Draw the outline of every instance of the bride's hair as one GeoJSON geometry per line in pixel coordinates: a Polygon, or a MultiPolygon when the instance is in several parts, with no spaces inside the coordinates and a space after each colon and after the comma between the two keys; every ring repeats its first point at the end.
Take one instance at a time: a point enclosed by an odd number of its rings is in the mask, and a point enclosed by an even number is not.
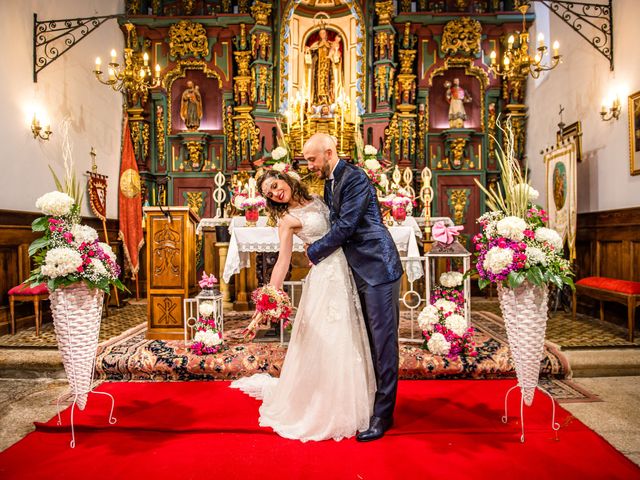
{"type": "MultiPolygon", "coordinates": [[[[262,187],[265,181],[272,178],[283,180],[291,189],[292,194],[291,198],[296,201],[303,203],[312,199],[312,198],[306,186],[299,180],[283,172],[275,170],[268,170],[260,176],[257,181],[257,185],[258,191],[262,194],[262,187]]],[[[289,207],[289,203],[279,203],[265,197],[266,199],[266,209],[268,214],[275,218],[279,218],[285,215],[288,211],[289,207]]]]}

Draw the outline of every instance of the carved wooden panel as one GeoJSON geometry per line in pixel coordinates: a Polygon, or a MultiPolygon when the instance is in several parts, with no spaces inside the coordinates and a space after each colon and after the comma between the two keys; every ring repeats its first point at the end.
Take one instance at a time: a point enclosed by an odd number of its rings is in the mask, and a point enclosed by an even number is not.
{"type": "Polygon", "coordinates": [[[183,218],[179,217],[173,218],[170,224],[164,216],[151,218],[151,229],[148,235],[151,242],[152,252],[150,270],[151,275],[150,282],[151,289],[160,288],[181,288],[182,284],[183,264],[183,251],[182,234],[183,218]]]}
{"type": "Polygon", "coordinates": [[[183,305],[183,296],[179,295],[155,294],[151,294],[149,299],[151,306],[151,316],[149,326],[154,329],[170,329],[181,328],[183,324],[183,315],[182,311],[183,305]]]}

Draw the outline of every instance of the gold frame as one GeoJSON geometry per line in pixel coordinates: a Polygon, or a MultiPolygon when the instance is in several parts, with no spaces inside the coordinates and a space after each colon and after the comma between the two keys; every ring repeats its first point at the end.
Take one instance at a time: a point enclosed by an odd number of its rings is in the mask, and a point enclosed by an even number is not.
{"type": "Polygon", "coordinates": [[[556,143],[559,145],[564,140],[573,136],[577,137],[576,138],[576,158],[578,163],[582,162],[582,129],[581,122],[577,121],[563,128],[562,131],[557,130],[556,135],[557,139],[556,143]]]}
{"type": "Polygon", "coordinates": [[[630,161],[630,175],[640,175],[640,90],[628,96],[629,135],[630,161]]]}

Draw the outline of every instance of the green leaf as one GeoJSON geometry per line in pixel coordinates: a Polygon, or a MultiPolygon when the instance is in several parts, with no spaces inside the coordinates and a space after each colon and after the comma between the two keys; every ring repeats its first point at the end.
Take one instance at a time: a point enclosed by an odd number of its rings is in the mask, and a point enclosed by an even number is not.
{"type": "Polygon", "coordinates": [[[516,288],[523,282],[518,283],[518,277],[516,273],[512,271],[513,272],[510,272],[507,278],[508,286],[511,288],[516,288]]]}
{"type": "Polygon", "coordinates": [[[41,237],[33,241],[29,247],[28,252],[30,257],[31,256],[32,256],[41,249],[46,247],[49,243],[49,239],[45,237],[41,237]]]}
{"type": "Polygon", "coordinates": [[[478,285],[481,290],[488,286],[491,282],[490,280],[481,278],[478,281],[478,285]]]}
{"type": "Polygon", "coordinates": [[[48,218],[47,216],[43,216],[36,219],[32,222],[32,231],[37,232],[46,230],[48,225],[48,218]]]}
{"type": "Polygon", "coordinates": [[[535,266],[529,269],[530,275],[529,280],[536,285],[540,285],[544,283],[544,277],[542,272],[539,267],[535,266]]]}

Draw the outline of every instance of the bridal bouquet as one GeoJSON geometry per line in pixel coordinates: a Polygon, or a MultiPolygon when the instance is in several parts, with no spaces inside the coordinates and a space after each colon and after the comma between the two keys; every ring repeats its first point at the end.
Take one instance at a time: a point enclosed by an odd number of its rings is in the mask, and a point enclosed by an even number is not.
{"type": "Polygon", "coordinates": [[[287,293],[270,285],[266,285],[255,290],[252,294],[252,299],[256,306],[256,311],[248,327],[243,332],[243,336],[252,338],[255,337],[256,331],[261,325],[267,328],[282,321],[285,328],[290,325],[290,318],[292,311],[292,307],[291,302],[287,293]]]}
{"type": "Polygon", "coordinates": [[[215,354],[223,348],[223,342],[222,335],[217,327],[215,316],[215,304],[209,301],[199,302],[198,318],[195,324],[196,332],[193,343],[189,347],[192,352],[197,355],[215,354]]]}
{"type": "Polygon", "coordinates": [[[439,279],[439,284],[434,287],[430,299],[431,303],[435,303],[438,299],[444,299],[453,302],[460,308],[464,308],[464,294],[462,288],[464,277],[462,273],[454,271],[450,271],[442,273],[439,279]]]}
{"type": "Polygon", "coordinates": [[[418,322],[425,340],[423,347],[435,355],[446,356],[451,359],[455,359],[461,355],[476,357],[477,353],[472,337],[474,331],[473,327],[468,327],[461,307],[455,302],[440,298],[422,310],[418,317],[418,322]]]}
{"type": "Polygon", "coordinates": [[[46,283],[50,293],[58,288],[80,282],[86,283],[89,288],[98,288],[108,294],[111,284],[122,290],[124,287],[119,279],[120,268],[116,261],[116,256],[108,244],[99,242],[97,230],[80,224],[80,207],[73,197],[60,191],[53,191],[42,196],[36,202],[36,206],[46,215],[33,221],[31,229],[35,232],[43,232],[43,236],[35,240],[29,247],[29,255],[33,257],[36,265],[28,281],[33,284],[46,283]]]}

